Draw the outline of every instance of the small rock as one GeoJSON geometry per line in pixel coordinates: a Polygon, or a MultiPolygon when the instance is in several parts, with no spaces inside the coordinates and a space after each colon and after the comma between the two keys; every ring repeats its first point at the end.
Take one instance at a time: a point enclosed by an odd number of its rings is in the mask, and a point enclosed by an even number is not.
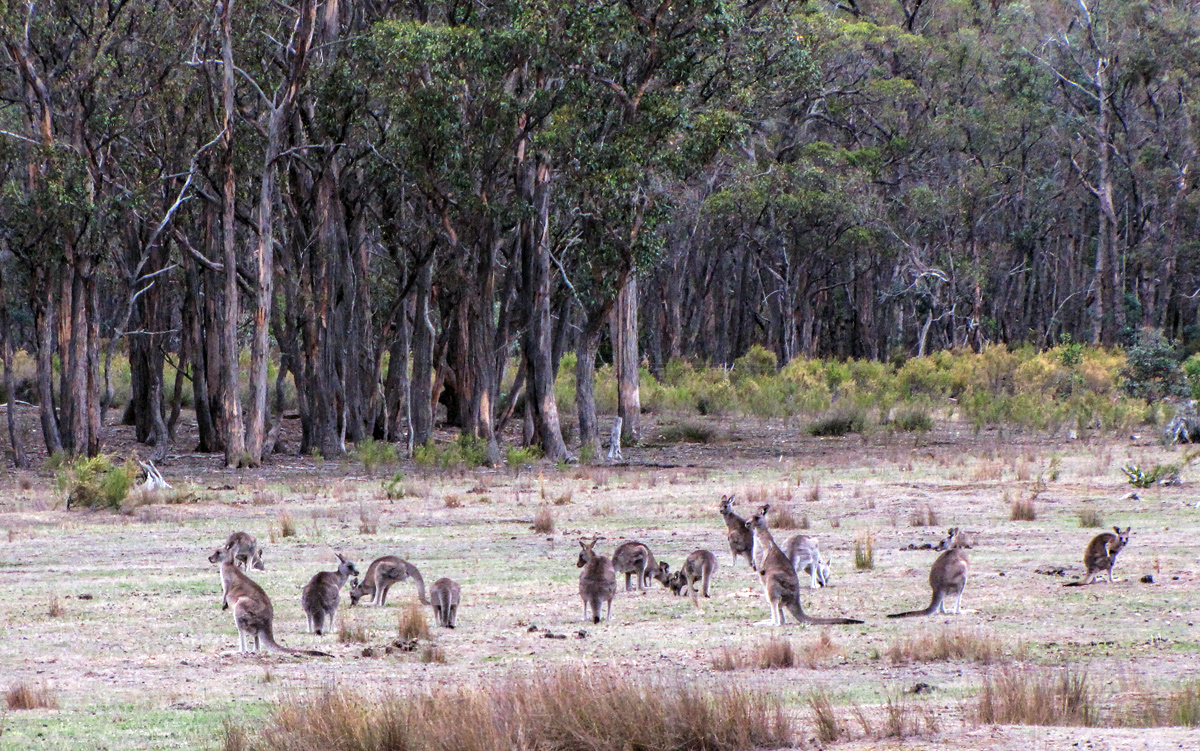
{"type": "Polygon", "coordinates": [[[1139,581],[1145,584],[1151,584],[1154,582],[1153,575],[1148,574],[1141,577],[1139,581]]]}
{"type": "Polygon", "coordinates": [[[81,600],[92,600],[94,595],[90,594],[80,594],[76,597],[81,600]]]}
{"type": "Polygon", "coordinates": [[[568,637],[564,634],[556,634],[548,631],[543,633],[543,638],[550,639],[565,639],[568,637]]]}
{"type": "Polygon", "coordinates": [[[527,632],[530,633],[536,632],[539,630],[537,626],[532,624],[527,628],[527,632]]]}
{"type": "Polygon", "coordinates": [[[922,682],[918,682],[910,689],[909,693],[916,695],[929,694],[934,693],[935,687],[927,683],[922,682]]]}
{"type": "Polygon", "coordinates": [[[581,639],[586,638],[587,634],[586,630],[580,630],[575,633],[576,638],[581,639]]]}
{"type": "Polygon", "coordinates": [[[402,652],[413,652],[417,650],[419,646],[419,641],[416,639],[398,639],[392,642],[392,646],[402,652]]]}
{"type": "Polygon", "coordinates": [[[362,649],[361,654],[362,658],[363,657],[369,658],[374,656],[374,649],[370,647],[362,649]]]}

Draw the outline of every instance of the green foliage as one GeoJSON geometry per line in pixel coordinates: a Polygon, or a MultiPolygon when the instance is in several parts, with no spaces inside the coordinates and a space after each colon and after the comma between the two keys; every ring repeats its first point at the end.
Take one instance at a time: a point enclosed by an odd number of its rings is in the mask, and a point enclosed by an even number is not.
{"type": "Polygon", "coordinates": [[[405,497],[406,492],[404,487],[405,475],[403,471],[397,471],[392,477],[384,481],[382,485],[385,495],[390,500],[397,500],[405,497]]]}
{"type": "Polygon", "coordinates": [[[520,447],[516,446],[511,446],[506,451],[505,458],[508,466],[518,472],[523,468],[530,466],[541,457],[541,451],[535,446],[520,447]]]}
{"type": "Polygon", "coordinates": [[[1140,465],[1131,463],[1122,467],[1122,471],[1127,477],[1129,483],[1136,488],[1148,488],[1157,484],[1166,485],[1178,485],[1182,483],[1180,472],[1200,456],[1200,451],[1193,451],[1185,454],[1179,463],[1155,464],[1148,470],[1143,470],[1140,465]]]}
{"type": "Polygon", "coordinates": [[[461,434],[454,442],[442,445],[435,444],[432,440],[425,446],[419,446],[414,449],[414,461],[418,467],[424,470],[438,469],[447,470],[478,467],[486,463],[486,446],[480,439],[468,434],[461,434]]]}
{"type": "Polygon", "coordinates": [[[388,443],[371,438],[367,438],[358,442],[355,447],[355,455],[362,464],[369,474],[373,474],[376,468],[380,466],[395,463],[398,459],[395,447],[388,443]]]}
{"type": "Polygon", "coordinates": [[[918,407],[909,407],[899,411],[894,417],[890,424],[894,429],[903,432],[928,432],[933,429],[933,419],[927,412],[918,407]]]}
{"type": "Polygon", "coordinates": [[[863,411],[852,408],[840,408],[810,423],[805,427],[805,431],[810,435],[818,437],[831,437],[842,436],[852,433],[862,433],[867,425],[867,417],[863,411]]]}
{"type": "Polygon", "coordinates": [[[1185,371],[1181,369],[1177,351],[1159,329],[1144,328],[1139,331],[1135,344],[1128,350],[1126,367],[1121,371],[1122,385],[1126,392],[1135,397],[1157,400],[1165,396],[1180,393],[1183,389],[1185,371]]]}
{"type": "Polygon", "coordinates": [[[758,344],[752,346],[748,352],[734,361],[734,372],[752,377],[764,376],[773,374],[778,370],[776,354],[758,344]]]}
{"type": "Polygon", "coordinates": [[[118,511],[134,485],[137,477],[137,470],[132,458],[121,464],[114,464],[111,456],[101,454],[95,457],[82,457],[72,460],[62,461],[56,475],[56,488],[64,497],[67,508],[105,508],[118,511]]]}
{"type": "Polygon", "coordinates": [[[658,431],[658,440],[667,443],[696,443],[705,444],[713,442],[717,436],[717,432],[713,427],[697,421],[681,421],[662,425],[658,431]]]}
{"type": "Polygon", "coordinates": [[[1191,355],[1181,366],[1186,379],[1187,388],[1191,398],[1200,400],[1200,353],[1191,355]]]}

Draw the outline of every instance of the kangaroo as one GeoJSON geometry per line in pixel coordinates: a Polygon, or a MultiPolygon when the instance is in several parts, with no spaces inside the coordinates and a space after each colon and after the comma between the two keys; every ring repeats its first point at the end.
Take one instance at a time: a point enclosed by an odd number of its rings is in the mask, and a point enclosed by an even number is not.
{"type": "Polygon", "coordinates": [[[930,606],[922,610],[893,614],[889,614],[887,618],[900,618],[931,615],[946,613],[944,603],[946,596],[957,595],[953,611],[956,615],[960,613],[961,598],[969,570],[968,554],[962,545],[965,541],[965,536],[955,527],[950,532],[949,538],[940,544],[946,546],[945,552],[941,553],[931,566],[929,581],[932,593],[930,606]]]}
{"type": "Polygon", "coordinates": [[[805,614],[799,599],[799,580],[791,561],[775,542],[767,526],[765,510],[751,517],[750,527],[753,531],[755,546],[764,551],[762,567],[759,572],[764,585],[764,592],[772,612],[772,624],[785,625],[785,611],[790,612],[799,623],[818,625],[841,625],[860,624],[864,621],[847,618],[817,618],[805,614]]]}
{"type": "Polygon", "coordinates": [[[966,534],[957,527],[954,527],[947,530],[947,537],[939,542],[934,548],[936,550],[948,550],[953,548],[970,549],[972,546],[969,539],[966,534]]]}
{"type": "Polygon", "coordinates": [[[806,535],[800,534],[794,536],[787,541],[784,548],[798,575],[802,572],[810,574],[810,589],[815,589],[829,585],[830,569],[826,562],[822,561],[819,550],[819,544],[817,538],[806,535]]]}
{"type": "Polygon", "coordinates": [[[242,531],[234,531],[228,538],[224,547],[234,551],[235,557],[235,563],[245,570],[251,567],[258,570],[265,570],[265,566],[262,560],[263,551],[258,545],[254,536],[242,531]]]}
{"type": "Polygon", "coordinates": [[[681,579],[681,585],[680,590],[688,590],[682,594],[696,593],[698,589],[695,583],[700,582],[699,592],[706,598],[710,598],[709,589],[711,579],[718,567],[717,557],[711,552],[704,549],[698,549],[688,556],[683,566],[677,574],[681,579]]]}
{"type": "Polygon", "coordinates": [[[584,620],[588,619],[588,608],[591,607],[593,624],[597,624],[601,621],[600,610],[601,604],[607,604],[606,619],[611,620],[611,606],[616,590],[616,572],[609,558],[594,552],[594,546],[601,538],[597,538],[589,543],[579,540],[582,549],[576,565],[582,569],[579,579],[579,593],[584,605],[584,620]]]}
{"type": "Polygon", "coordinates": [[[456,616],[461,597],[461,586],[449,578],[439,578],[430,589],[430,597],[435,613],[435,618],[441,626],[452,629],[456,627],[456,616]]]}
{"type": "Polygon", "coordinates": [[[719,509],[727,526],[727,535],[732,556],[735,566],[739,556],[745,556],[749,564],[754,568],[754,562],[752,558],[753,536],[749,526],[745,520],[732,511],[733,495],[727,496],[723,495],[719,509]]]}
{"type": "Polygon", "coordinates": [[[645,544],[635,541],[629,541],[618,546],[612,557],[612,564],[616,572],[625,574],[625,591],[632,591],[631,580],[636,573],[637,577],[637,590],[641,592],[648,588],[652,577],[656,576],[660,570],[660,564],[656,562],[654,555],[645,544]]]}
{"type": "Polygon", "coordinates": [[[388,592],[393,584],[412,578],[417,586],[419,599],[422,604],[429,605],[422,576],[417,568],[410,563],[396,556],[383,556],[372,561],[360,583],[353,585],[350,591],[352,606],[356,604],[365,596],[370,597],[370,605],[381,607],[385,605],[388,592]]]}
{"type": "Polygon", "coordinates": [[[332,626],[339,603],[341,588],[351,576],[357,577],[359,573],[355,565],[340,554],[335,553],[339,563],[337,571],[325,571],[315,574],[302,591],[302,607],[307,617],[309,632],[322,636],[326,622],[332,626]]]}
{"type": "Polygon", "coordinates": [[[232,607],[239,636],[239,653],[260,652],[264,647],[269,650],[288,654],[333,657],[328,653],[312,650],[300,650],[284,647],[275,641],[273,635],[273,609],[270,599],[262,588],[237,567],[235,554],[232,549],[218,549],[210,558],[210,562],[219,562],[225,608],[232,607]]]}
{"type": "Polygon", "coordinates": [[[1106,571],[1110,584],[1118,580],[1113,579],[1112,571],[1117,555],[1129,542],[1131,527],[1127,527],[1123,532],[1119,527],[1113,527],[1114,532],[1104,532],[1092,539],[1085,550],[1084,561],[1087,573],[1083,580],[1069,583],[1063,586],[1082,586],[1094,583],[1098,574],[1106,571]]]}

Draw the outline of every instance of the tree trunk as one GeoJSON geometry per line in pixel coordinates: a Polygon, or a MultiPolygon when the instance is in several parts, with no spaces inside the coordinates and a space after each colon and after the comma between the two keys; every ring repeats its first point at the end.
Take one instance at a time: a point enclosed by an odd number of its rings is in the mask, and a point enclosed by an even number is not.
{"type": "Polygon", "coordinates": [[[17,400],[11,366],[12,347],[8,311],[8,300],[4,273],[0,271],[0,354],[3,358],[3,375],[8,404],[6,410],[8,427],[12,450],[13,466],[18,469],[28,468],[28,460],[17,423],[17,400]]]}
{"type": "Polygon", "coordinates": [[[235,95],[235,73],[232,51],[232,14],[233,0],[225,0],[222,9],[222,61],[223,128],[222,143],[224,147],[223,162],[222,250],[225,275],[225,304],[221,337],[222,373],[222,409],[224,421],[225,463],[227,467],[243,467],[246,459],[246,448],[240,400],[239,353],[237,329],[240,316],[237,277],[236,229],[236,183],[234,171],[234,150],[233,129],[236,110],[235,95]]]}
{"type": "Polygon", "coordinates": [[[410,411],[412,426],[412,441],[414,446],[424,446],[432,439],[433,423],[432,383],[433,369],[434,328],[430,315],[430,302],[434,261],[432,256],[418,269],[415,287],[416,299],[413,333],[413,363],[410,399],[410,411]]]}
{"type": "Polygon", "coordinates": [[[33,304],[37,342],[37,381],[40,418],[47,452],[52,455],[63,452],[64,448],[61,437],[58,417],[56,412],[53,385],[53,363],[52,358],[54,322],[52,313],[54,308],[50,301],[53,292],[49,285],[44,267],[37,267],[34,271],[33,304]]]}
{"type": "Polygon", "coordinates": [[[410,301],[406,299],[401,302],[394,338],[390,347],[388,370],[385,383],[386,419],[386,440],[390,442],[399,442],[411,433],[409,406],[410,392],[409,367],[410,327],[408,312],[410,301]]]}
{"type": "Polygon", "coordinates": [[[627,445],[638,444],[641,435],[639,377],[638,329],[637,309],[638,299],[636,278],[631,274],[618,293],[612,316],[612,329],[614,364],[618,382],[618,414],[622,419],[622,444],[627,445]]]}
{"type": "Polygon", "coordinates": [[[579,337],[576,350],[576,401],[581,450],[589,446],[593,457],[599,457],[601,450],[600,433],[596,414],[594,388],[595,360],[604,323],[608,316],[609,309],[605,307],[594,311],[588,315],[584,328],[579,337]]]}

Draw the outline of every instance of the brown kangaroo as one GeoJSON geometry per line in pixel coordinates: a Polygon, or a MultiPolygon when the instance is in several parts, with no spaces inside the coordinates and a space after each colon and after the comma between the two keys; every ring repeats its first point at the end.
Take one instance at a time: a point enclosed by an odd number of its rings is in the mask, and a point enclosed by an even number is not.
{"type": "Polygon", "coordinates": [[[262,558],[263,550],[259,546],[254,536],[242,531],[234,531],[228,538],[224,547],[235,552],[235,563],[245,570],[252,568],[259,570],[266,570],[262,558]]]}
{"type": "Polygon", "coordinates": [[[754,568],[754,562],[751,557],[753,545],[753,534],[747,522],[741,517],[732,511],[733,495],[727,496],[723,495],[719,509],[727,526],[727,535],[730,549],[735,566],[739,556],[745,556],[749,564],[754,568]]]}
{"type": "Polygon", "coordinates": [[[1123,532],[1119,527],[1113,527],[1114,532],[1103,532],[1092,539],[1085,550],[1084,561],[1087,572],[1083,580],[1066,584],[1063,586],[1082,586],[1093,583],[1098,575],[1102,572],[1107,572],[1109,583],[1119,582],[1113,578],[1112,571],[1117,555],[1129,542],[1131,527],[1127,527],[1123,532]]]}
{"type": "Polygon", "coordinates": [[[330,654],[313,650],[300,650],[284,647],[275,641],[273,635],[273,609],[270,599],[262,588],[237,567],[234,551],[228,548],[216,550],[209,558],[210,562],[219,562],[223,594],[224,608],[232,608],[239,634],[239,653],[262,651],[264,647],[269,650],[288,654],[331,657],[330,654]]]}
{"type": "Polygon", "coordinates": [[[847,618],[817,618],[805,614],[799,599],[799,580],[791,561],[775,542],[767,526],[765,510],[751,517],[750,526],[754,535],[754,544],[764,551],[762,567],[759,572],[763,582],[765,594],[772,611],[772,624],[785,625],[785,611],[790,612],[797,622],[816,625],[841,625],[860,624],[864,621],[847,618]]]}
{"type": "Polygon", "coordinates": [[[637,591],[644,591],[649,587],[651,579],[659,573],[660,567],[653,554],[645,544],[635,541],[628,541],[617,547],[612,557],[612,564],[616,572],[625,574],[625,591],[632,591],[631,581],[633,576],[637,576],[637,591]]]}
{"type": "Polygon", "coordinates": [[[432,586],[429,593],[437,621],[441,626],[452,629],[456,627],[456,616],[461,597],[461,586],[449,578],[440,578],[432,586]]]}
{"type": "Polygon", "coordinates": [[[417,586],[419,599],[422,604],[428,605],[423,578],[415,566],[396,556],[383,556],[372,561],[360,583],[351,587],[350,593],[352,606],[365,596],[369,596],[371,605],[381,607],[385,605],[388,592],[393,584],[412,578],[417,586]]]}
{"type": "Polygon", "coordinates": [[[606,619],[611,621],[611,604],[616,592],[616,572],[609,558],[595,553],[594,546],[602,537],[589,542],[579,541],[582,549],[577,561],[577,567],[581,568],[579,580],[579,593],[584,605],[584,619],[587,620],[589,605],[592,613],[592,623],[597,624],[601,621],[600,608],[602,604],[607,604],[606,619]]]}
{"type": "Polygon", "coordinates": [[[709,550],[699,549],[689,555],[678,573],[682,579],[680,590],[685,594],[694,593],[698,591],[706,598],[710,597],[709,590],[711,579],[718,567],[717,557],[709,550]],[[696,588],[699,581],[700,587],[696,588]]]}
{"type": "Polygon", "coordinates": [[[932,594],[930,606],[922,610],[893,614],[889,614],[887,618],[899,618],[932,615],[946,612],[944,604],[945,598],[950,595],[957,595],[953,611],[956,615],[960,613],[961,598],[969,570],[968,554],[962,546],[966,541],[965,535],[956,528],[951,530],[949,538],[941,544],[946,546],[946,550],[938,556],[931,567],[929,578],[932,594]]]}
{"type": "Polygon", "coordinates": [[[339,564],[337,571],[323,571],[315,574],[302,591],[302,607],[307,616],[309,632],[322,636],[326,622],[332,627],[340,599],[340,591],[350,577],[359,573],[354,564],[339,554],[335,553],[339,564]]]}

